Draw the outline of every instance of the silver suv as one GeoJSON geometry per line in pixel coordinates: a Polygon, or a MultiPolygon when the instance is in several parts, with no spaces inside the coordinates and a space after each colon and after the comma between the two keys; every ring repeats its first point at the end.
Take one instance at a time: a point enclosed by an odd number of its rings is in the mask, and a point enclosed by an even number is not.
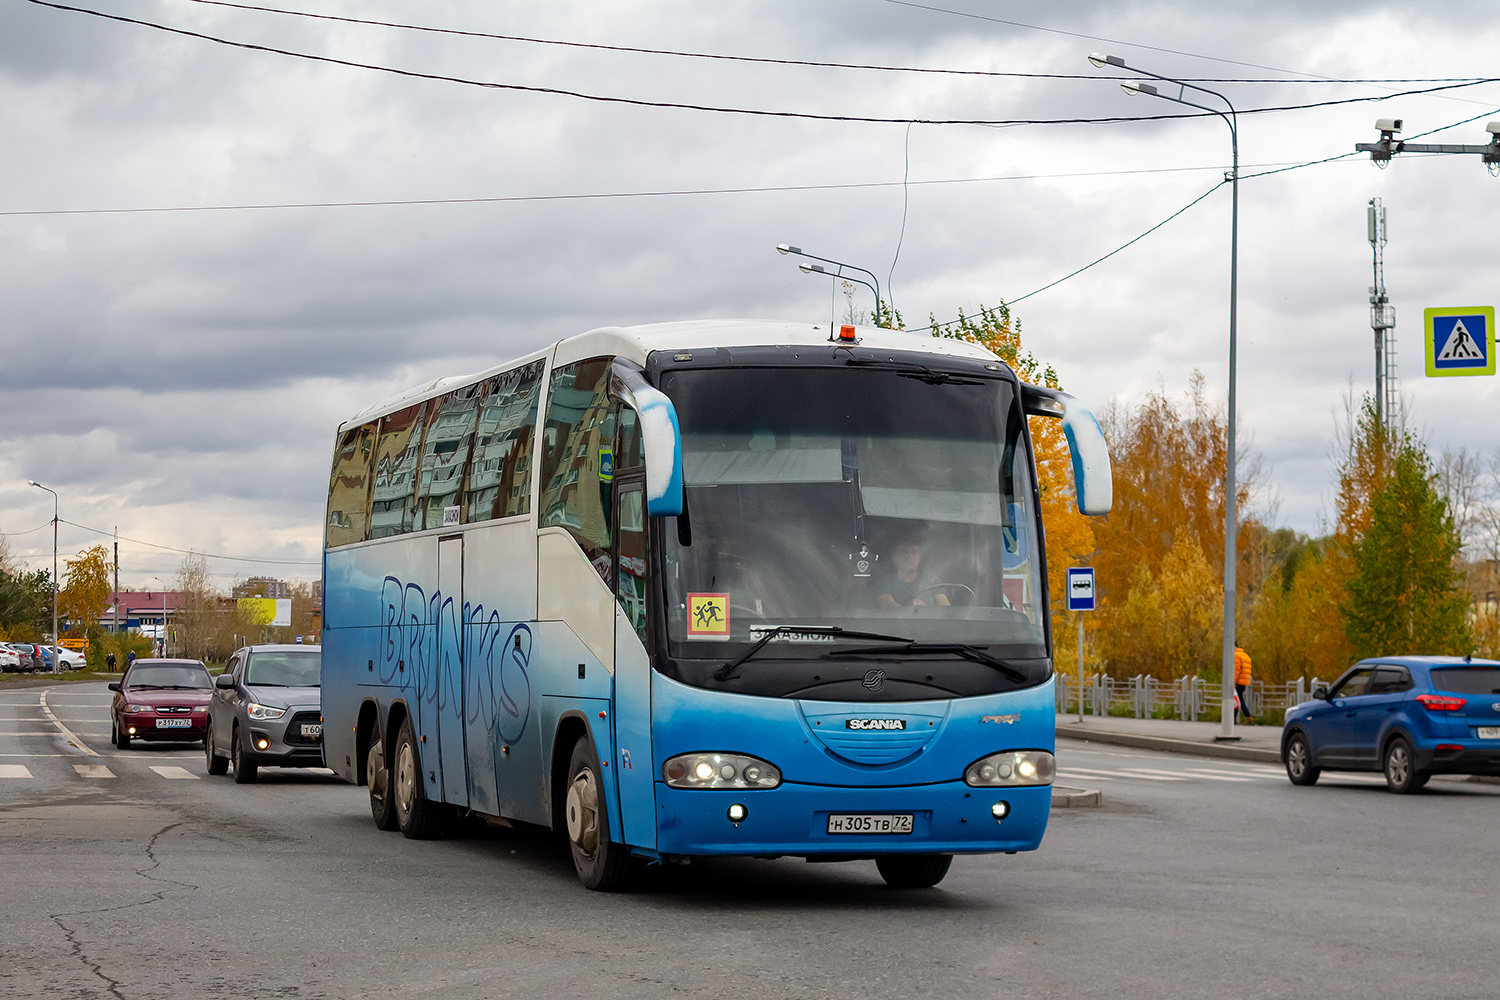
{"type": "Polygon", "coordinates": [[[218,675],[209,708],[205,749],[209,774],[226,775],[232,762],[236,783],[255,782],[259,766],[298,767],[324,767],[321,704],[321,646],[300,645],[254,645],[235,651],[222,675],[218,675]]]}

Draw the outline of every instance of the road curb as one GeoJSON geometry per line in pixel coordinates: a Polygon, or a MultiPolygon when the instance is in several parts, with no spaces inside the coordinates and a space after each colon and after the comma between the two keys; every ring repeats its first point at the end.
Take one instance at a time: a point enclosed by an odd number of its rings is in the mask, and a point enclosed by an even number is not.
{"type": "Polygon", "coordinates": [[[1095,789],[1084,789],[1065,786],[1052,785],[1051,809],[1065,808],[1098,807],[1102,806],[1102,791],[1095,789]]]}
{"type": "Polygon", "coordinates": [[[1082,742],[1093,742],[1227,759],[1276,764],[1280,763],[1279,753],[1274,750],[1215,743],[1207,743],[1163,737],[1091,730],[1086,733],[1064,731],[1059,728],[1056,738],[1082,742]]]}

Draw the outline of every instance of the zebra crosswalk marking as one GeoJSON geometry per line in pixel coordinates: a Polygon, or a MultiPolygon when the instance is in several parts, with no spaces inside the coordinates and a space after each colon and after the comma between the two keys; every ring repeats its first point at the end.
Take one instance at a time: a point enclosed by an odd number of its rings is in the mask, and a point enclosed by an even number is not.
{"type": "Polygon", "coordinates": [[[116,776],[106,765],[73,764],[73,767],[80,777],[88,779],[115,778],[116,776]]]}
{"type": "Polygon", "coordinates": [[[170,766],[152,765],[149,769],[162,777],[169,779],[187,779],[196,780],[200,777],[179,766],[170,766]]]}
{"type": "Polygon", "coordinates": [[[34,776],[25,765],[15,764],[0,764],[0,778],[33,778],[34,776]]]}

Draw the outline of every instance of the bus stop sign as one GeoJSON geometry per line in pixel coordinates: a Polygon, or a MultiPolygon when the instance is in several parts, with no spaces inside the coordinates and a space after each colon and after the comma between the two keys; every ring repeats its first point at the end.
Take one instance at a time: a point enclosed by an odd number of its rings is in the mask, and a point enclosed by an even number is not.
{"type": "Polygon", "coordinates": [[[1494,375],[1496,370],[1495,347],[1495,317],[1494,306],[1429,308],[1424,311],[1426,375],[1434,376],[1494,375]]]}
{"type": "Polygon", "coordinates": [[[1092,567],[1075,567],[1067,569],[1068,611],[1095,611],[1095,600],[1094,571],[1092,567]]]}

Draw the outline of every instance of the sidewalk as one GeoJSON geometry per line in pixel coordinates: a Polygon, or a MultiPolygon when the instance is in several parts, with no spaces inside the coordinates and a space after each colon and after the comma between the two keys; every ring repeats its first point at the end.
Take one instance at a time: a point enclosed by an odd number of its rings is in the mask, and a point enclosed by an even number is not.
{"type": "Polygon", "coordinates": [[[1279,763],[1281,727],[1268,725],[1235,725],[1234,734],[1239,740],[1216,741],[1221,729],[1220,722],[1198,722],[1085,715],[1081,724],[1075,714],[1056,716],[1056,734],[1058,739],[1077,740],[1265,763],[1279,763]]]}

